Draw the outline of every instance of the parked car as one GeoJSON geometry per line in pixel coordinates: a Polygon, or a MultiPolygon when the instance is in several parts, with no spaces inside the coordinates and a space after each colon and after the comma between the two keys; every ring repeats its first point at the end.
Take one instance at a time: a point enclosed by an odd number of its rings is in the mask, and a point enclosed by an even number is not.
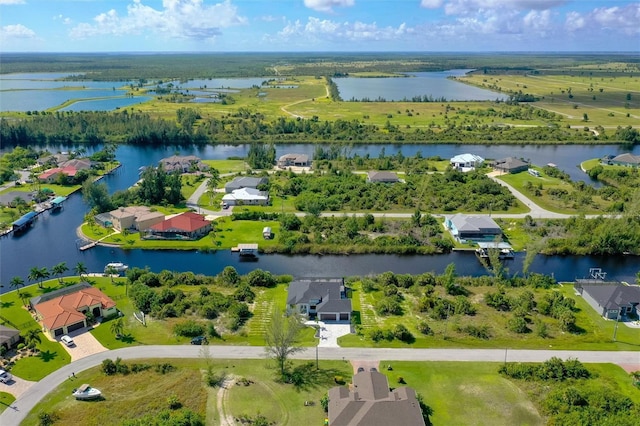
{"type": "Polygon", "coordinates": [[[0,382],[5,383],[5,384],[12,380],[12,375],[8,372],[4,370],[0,370],[0,382]]]}
{"type": "Polygon", "coordinates": [[[206,337],[204,336],[197,336],[192,339],[191,342],[192,345],[200,345],[207,344],[208,342],[206,337]]]}
{"type": "Polygon", "coordinates": [[[225,202],[223,202],[222,205],[222,209],[228,209],[229,205],[225,202]]]}
{"type": "Polygon", "coordinates": [[[66,335],[63,335],[60,340],[67,346],[70,347],[75,345],[74,341],[73,340],[70,336],[66,335]]]}

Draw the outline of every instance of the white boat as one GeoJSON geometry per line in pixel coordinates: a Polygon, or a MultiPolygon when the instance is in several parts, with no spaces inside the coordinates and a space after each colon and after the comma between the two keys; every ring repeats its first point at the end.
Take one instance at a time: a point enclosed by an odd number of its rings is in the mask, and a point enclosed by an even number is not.
{"type": "Polygon", "coordinates": [[[111,262],[113,263],[108,263],[105,267],[105,273],[109,271],[112,268],[118,272],[119,273],[124,272],[128,269],[128,265],[125,264],[121,262],[111,262]]]}
{"type": "Polygon", "coordinates": [[[75,390],[74,388],[72,395],[78,400],[90,400],[100,398],[102,394],[100,390],[92,388],[89,384],[84,384],[75,390]]]}

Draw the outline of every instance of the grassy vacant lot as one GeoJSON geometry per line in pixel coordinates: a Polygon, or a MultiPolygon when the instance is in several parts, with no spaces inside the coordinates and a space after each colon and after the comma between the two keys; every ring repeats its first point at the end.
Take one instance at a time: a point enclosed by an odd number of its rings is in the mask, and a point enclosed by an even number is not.
{"type": "Polygon", "coordinates": [[[549,190],[554,189],[560,189],[568,192],[570,195],[578,192],[572,185],[560,179],[546,175],[541,168],[532,167],[540,172],[540,177],[533,176],[526,172],[522,172],[514,174],[504,174],[497,177],[511,185],[517,190],[525,195],[541,207],[554,212],[569,214],[576,214],[576,212],[587,214],[600,214],[606,211],[606,208],[611,205],[611,201],[604,200],[599,196],[591,196],[592,204],[588,207],[582,205],[577,206],[575,202],[562,199],[548,194],[549,190]],[[539,197],[533,193],[537,189],[541,191],[539,197]]]}
{"type": "MultiPolygon", "coordinates": [[[[81,188],[81,185],[64,186],[52,183],[44,183],[39,185],[40,189],[49,188],[56,196],[67,196],[81,188]]],[[[20,185],[7,188],[1,191],[2,194],[11,192],[16,191],[27,193],[34,192],[32,191],[37,190],[35,186],[31,184],[25,185],[20,185]]]]}
{"type": "MultiPolygon", "coordinates": [[[[576,295],[572,285],[566,284],[552,290],[534,290],[535,300],[540,300],[547,291],[560,291],[564,296],[576,299],[576,323],[578,331],[574,333],[562,332],[557,321],[539,314],[533,314],[530,319],[545,322],[550,336],[543,338],[533,332],[535,327],[532,320],[529,324],[531,332],[520,334],[509,331],[507,323],[513,314],[496,310],[488,306],[483,301],[485,293],[498,291],[495,287],[471,287],[468,299],[478,310],[474,316],[462,315],[453,315],[447,320],[434,320],[416,308],[421,295],[410,291],[403,292],[403,315],[380,316],[375,309],[375,305],[383,296],[381,291],[366,292],[362,291],[359,283],[354,283],[352,295],[354,316],[360,320],[364,336],[353,334],[339,338],[340,346],[365,347],[420,347],[503,348],[541,348],[591,350],[638,350],[640,339],[640,329],[627,327],[622,324],[618,326],[616,343],[612,341],[615,322],[602,319],[581,297],[576,295]],[[417,340],[411,344],[402,342],[398,340],[374,342],[367,335],[373,328],[392,329],[398,324],[402,324],[408,328],[417,340]],[[488,325],[490,338],[482,339],[469,336],[458,329],[468,325],[488,325]],[[431,337],[423,335],[418,331],[418,324],[422,321],[426,321],[434,333],[431,337]]],[[[517,289],[508,293],[514,296],[525,289],[517,289]]],[[[436,292],[445,293],[437,287],[436,292]]]]}
{"type": "MultiPolygon", "coordinates": [[[[80,373],[77,380],[64,382],[48,398],[37,405],[23,424],[36,425],[39,412],[54,412],[60,415],[60,424],[112,425],[148,414],[156,414],[168,407],[168,398],[174,394],[182,405],[205,416],[207,424],[218,424],[220,417],[217,405],[217,392],[224,392],[223,410],[234,417],[263,415],[269,421],[279,425],[320,424],[326,416],[319,403],[321,397],[334,385],[334,376],[342,376],[349,383],[352,373],[351,365],[341,361],[321,361],[319,371],[307,363],[295,361],[292,367],[304,369],[307,381],[299,387],[274,381],[275,371],[268,360],[210,360],[213,370],[227,377],[247,380],[248,385],[235,385],[226,390],[206,387],[202,381],[204,360],[172,360],[143,360],[137,361],[151,363],[168,362],[177,367],[175,371],[162,375],[153,371],[106,377],[96,368],[80,373]],[[74,387],[87,381],[104,392],[105,400],[93,402],[75,401],[70,394],[74,387]],[[304,401],[313,401],[315,405],[305,406],[304,401]]],[[[415,362],[397,362],[392,360],[381,362],[381,367],[391,363],[393,370],[382,368],[381,372],[388,377],[390,387],[409,386],[422,395],[426,404],[434,411],[431,417],[433,424],[482,425],[491,424],[544,425],[546,420],[540,413],[537,404],[540,396],[533,394],[535,386],[523,381],[505,379],[497,373],[499,365],[495,363],[415,362]],[[397,383],[400,376],[406,384],[397,383]]],[[[598,387],[605,383],[639,404],[640,396],[632,386],[627,374],[619,367],[609,364],[590,364],[587,368],[597,376],[580,383],[581,388],[598,387]]]]}
{"type": "Polygon", "coordinates": [[[243,172],[249,169],[248,165],[245,161],[241,160],[203,160],[203,162],[213,168],[217,169],[220,174],[235,173],[243,172]]]}
{"type": "Polygon", "coordinates": [[[612,127],[634,125],[640,117],[640,78],[637,74],[628,76],[590,76],[588,72],[572,72],[572,75],[492,75],[472,74],[458,80],[494,90],[530,93],[542,99],[534,104],[535,106],[561,114],[568,123],[576,125],[612,127]],[[583,122],[583,116],[586,112],[589,121],[583,122]]]}

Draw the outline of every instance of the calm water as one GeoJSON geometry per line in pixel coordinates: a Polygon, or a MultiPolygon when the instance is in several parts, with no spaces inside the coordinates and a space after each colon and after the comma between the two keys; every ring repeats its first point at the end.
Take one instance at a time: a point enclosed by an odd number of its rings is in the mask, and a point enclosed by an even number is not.
{"type": "Polygon", "coordinates": [[[430,72],[406,73],[408,77],[386,78],[358,78],[354,77],[342,78],[335,78],[334,81],[338,87],[342,99],[348,101],[353,99],[358,100],[365,98],[372,100],[382,98],[388,101],[399,101],[403,99],[410,99],[416,96],[430,96],[434,98],[444,98],[450,101],[464,101],[485,100],[506,99],[505,95],[471,86],[446,78],[452,76],[461,76],[471,70],[451,70],[442,72],[430,72]]]}
{"type": "Polygon", "coordinates": [[[196,79],[178,83],[173,82],[174,85],[180,87],[181,89],[202,88],[206,88],[210,89],[215,88],[229,88],[240,89],[249,88],[255,85],[257,86],[261,86],[262,82],[268,80],[270,77],[261,77],[257,78],[224,78],[202,79],[196,79]]]}
{"type": "MultiPolygon", "coordinates": [[[[8,91],[0,92],[0,111],[42,111],[59,105],[72,99],[120,97],[119,102],[126,101],[137,103],[143,101],[142,97],[130,98],[124,98],[125,91],[108,89],[90,89],[86,90],[30,90],[8,91]]],[[[107,110],[102,105],[112,105],[115,100],[107,99],[102,100],[93,100],[95,110],[107,110]]],[[[116,106],[122,106],[129,105],[132,103],[125,103],[122,105],[117,104],[109,109],[115,109],[116,106]]]]}
{"type": "Polygon", "coordinates": [[[59,110],[64,111],[108,111],[137,104],[152,99],[150,96],[137,96],[133,98],[129,97],[121,97],[109,99],[95,100],[79,101],[59,110]]]}
{"type": "MultiPolygon", "coordinates": [[[[226,265],[233,265],[241,274],[259,268],[279,274],[292,274],[298,276],[343,276],[379,273],[390,270],[399,273],[443,272],[447,265],[454,262],[459,275],[481,275],[486,273],[472,252],[432,256],[362,255],[344,256],[302,256],[262,255],[257,262],[243,262],[229,251],[206,253],[191,251],[162,251],[124,250],[101,247],[81,252],[77,249],[82,243],[75,234],[75,230],[88,210],[80,194],[74,194],[65,202],[63,211],[57,214],[47,212],[40,215],[33,228],[20,236],[0,238],[0,283],[4,284],[0,292],[9,291],[8,282],[15,276],[22,276],[25,280],[32,266],[49,267],[64,261],[71,268],[81,261],[93,272],[102,271],[105,264],[114,261],[123,261],[131,266],[148,267],[155,272],[164,269],[210,274],[218,274],[226,265]]],[[[542,164],[552,161],[564,168],[575,169],[575,165],[585,159],[620,152],[615,146],[598,146],[520,147],[517,152],[513,146],[464,146],[438,145],[431,147],[408,145],[378,145],[354,148],[353,153],[377,155],[383,147],[387,155],[401,150],[406,157],[421,149],[424,155],[440,155],[446,158],[462,152],[474,152],[487,157],[499,157],[507,155],[520,155],[542,164]]],[[[246,145],[233,146],[224,145],[184,149],[176,147],[157,148],[125,146],[118,147],[117,156],[124,166],[103,180],[111,192],[127,188],[137,180],[139,166],[154,164],[160,159],[179,152],[182,156],[192,154],[205,159],[224,159],[230,156],[245,156],[248,150],[246,145]]],[[[531,271],[554,274],[558,280],[570,280],[587,275],[590,267],[601,267],[614,279],[633,281],[636,273],[640,270],[640,259],[636,257],[556,256],[538,256],[530,267],[531,271]]],[[[278,145],[277,155],[292,152],[313,154],[314,145],[278,145]]],[[[516,259],[507,263],[511,273],[521,272],[523,256],[519,253],[516,259]]],[[[67,151],[78,147],[52,146],[49,151],[67,151]]],[[[640,147],[635,147],[634,154],[640,154],[640,147]]]]}

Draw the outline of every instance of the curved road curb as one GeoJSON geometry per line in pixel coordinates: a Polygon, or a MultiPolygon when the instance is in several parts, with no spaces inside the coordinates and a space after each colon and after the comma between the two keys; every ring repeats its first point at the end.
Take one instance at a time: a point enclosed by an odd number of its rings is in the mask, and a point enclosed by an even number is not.
{"type": "MultiPolygon", "coordinates": [[[[569,358],[576,358],[585,363],[614,363],[620,365],[637,365],[640,370],[640,352],[620,351],[573,351],[486,349],[403,349],[381,348],[340,348],[318,348],[317,357],[323,360],[351,360],[378,361],[382,360],[405,361],[512,362],[542,362],[552,357],[569,358]]],[[[153,346],[137,346],[98,353],[73,362],[52,373],[31,387],[0,415],[0,425],[17,425],[21,423],[36,404],[74,373],[83,371],[98,365],[105,359],[119,357],[123,359],[164,358],[200,358],[202,346],[181,345],[153,346]]],[[[257,346],[221,346],[209,345],[209,354],[211,358],[222,359],[257,359],[265,357],[265,348],[257,346]]],[[[298,359],[313,360],[316,356],[316,347],[308,347],[291,358],[298,359]]]]}

